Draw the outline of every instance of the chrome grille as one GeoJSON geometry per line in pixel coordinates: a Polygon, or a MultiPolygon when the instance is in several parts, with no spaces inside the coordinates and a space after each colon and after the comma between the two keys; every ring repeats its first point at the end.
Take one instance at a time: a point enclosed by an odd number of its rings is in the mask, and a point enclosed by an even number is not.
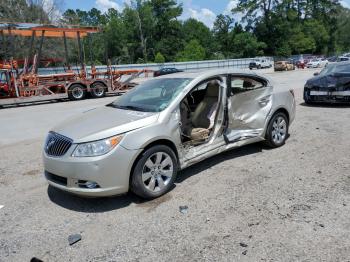
{"type": "Polygon", "coordinates": [[[46,140],[45,147],[45,152],[50,156],[58,157],[62,156],[67,153],[67,152],[71,146],[73,141],[71,139],[53,132],[50,132],[46,140]]]}

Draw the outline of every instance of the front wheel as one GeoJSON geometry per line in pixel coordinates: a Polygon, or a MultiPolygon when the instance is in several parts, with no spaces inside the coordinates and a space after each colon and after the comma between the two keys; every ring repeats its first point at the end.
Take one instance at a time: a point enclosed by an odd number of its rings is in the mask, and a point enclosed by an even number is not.
{"type": "Polygon", "coordinates": [[[176,156],[172,149],[166,146],[162,145],[157,145],[145,151],[137,161],[134,168],[131,179],[131,191],[137,195],[143,198],[148,199],[153,199],[161,196],[169,191],[173,185],[176,178],[178,168],[176,156]]]}
{"type": "Polygon", "coordinates": [[[281,146],[284,145],[288,135],[289,124],[287,116],[283,113],[281,112],[277,112],[272,118],[268,126],[266,136],[266,141],[267,145],[273,148],[276,148],[281,146]]]}

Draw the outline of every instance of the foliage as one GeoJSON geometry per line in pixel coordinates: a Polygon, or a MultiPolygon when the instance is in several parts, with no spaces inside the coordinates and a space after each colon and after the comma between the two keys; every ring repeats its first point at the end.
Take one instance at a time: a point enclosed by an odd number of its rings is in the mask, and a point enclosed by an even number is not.
{"type": "Polygon", "coordinates": [[[166,63],[165,62],[165,57],[159,52],[158,52],[155,57],[155,58],[154,62],[160,64],[166,63]]]}
{"type": "Polygon", "coordinates": [[[176,61],[180,62],[191,61],[199,61],[204,60],[205,56],[205,50],[203,46],[201,46],[198,40],[192,40],[186,44],[183,51],[179,52],[176,57],[176,61]]]}

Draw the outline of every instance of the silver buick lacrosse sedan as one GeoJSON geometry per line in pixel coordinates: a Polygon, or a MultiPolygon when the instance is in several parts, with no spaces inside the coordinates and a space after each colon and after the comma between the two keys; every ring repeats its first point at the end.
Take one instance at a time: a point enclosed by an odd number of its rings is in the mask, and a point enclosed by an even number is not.
{"type": "Polygon", "coordinates": [[[173,74],[146,81],[106,106],[88,111],[53,128],[47,136],[43,152],[45,175],[49,185],[71,193],[89,197],[110,196],[126,193],[130,190],[139,196],[148,199],[159,197],[171,189],[176,178],[178,171],[219,153],[248,144],[264,141],[271,147],[279,147],[285,144],[289,127],[295,117],[295,101],[293,91],[276,91],[269,80],[264,76],[249,72],[226,69],[213,71],[173,74]]]}

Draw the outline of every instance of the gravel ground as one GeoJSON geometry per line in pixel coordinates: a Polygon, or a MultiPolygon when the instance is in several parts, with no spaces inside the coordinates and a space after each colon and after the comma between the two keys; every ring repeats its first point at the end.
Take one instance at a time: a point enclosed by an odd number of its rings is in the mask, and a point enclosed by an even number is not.
{"type": "Polygon", "coordinates": [[[297,98],[297,117],[290,130],[290,137],[285,146],[271,151],[260,144],[252,145],[218,155],[181,172],[177,180],[176,186],[170,193],[154,201],[144,202],[132,195],[100,199],[84,199],[69,195],[47,186],[42,174],[41,150],[45,134],[57,122],[79,112],[105,104],[115,98],[49,104],[0,110],[0,261],[29,261],[34,257],[47,261],[330,261],[350,261],[350,118],[350,108],[345,106],[307,106],[302,103],[302,88],[307,78],[312,76],[312,70],[268,74],[282,88],[295,88],[297,98]],[[83,240],[71,246],[67,243],[68,235],[80,233],[83,240]],[[179,212],[179,206],[189,206],[186,214],[179,212]]]}

